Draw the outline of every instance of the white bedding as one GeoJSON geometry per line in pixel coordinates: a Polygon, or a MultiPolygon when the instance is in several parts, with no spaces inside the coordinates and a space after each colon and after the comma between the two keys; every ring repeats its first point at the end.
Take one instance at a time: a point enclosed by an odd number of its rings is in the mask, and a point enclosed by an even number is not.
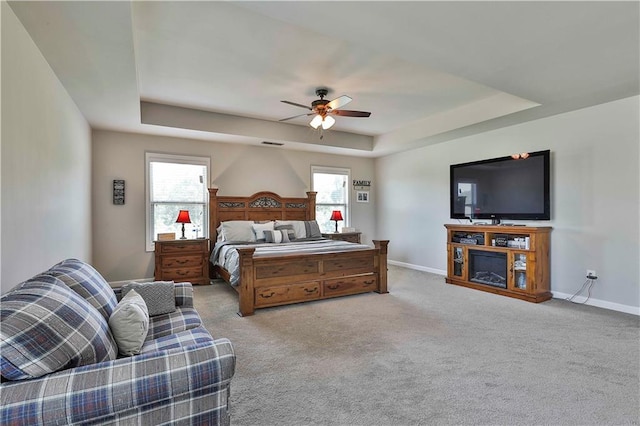
{"type": "Polygon", "coordinates": [[[305,253],[311,254],[316,253],[325,253],[335,251],[354,251],[359,250],[370,249],[372,248],[366,245],[327,239],[319,239],[315,240],[298,241],[280,244],[272,244],[268,243],[254,244],[250,243],[246,244],[217,243],[212,252],[210,261],[215,265],[219,265],[231,274],[230,283],[237,286],[239,279],[239,256],[236,249],[239,247],[255,247],[254,258],[261,257],[305,253]]]}

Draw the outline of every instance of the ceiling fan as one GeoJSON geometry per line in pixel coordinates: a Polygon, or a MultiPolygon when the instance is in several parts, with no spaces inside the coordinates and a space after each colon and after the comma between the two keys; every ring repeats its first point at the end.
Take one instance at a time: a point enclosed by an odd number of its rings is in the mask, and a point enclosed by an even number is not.
{"type": "Polygon", "coordinates": [[[372,113],[363,111],[344,110],[338,109],[352,101],[351,97],[344,95],[330,101],[323,99],[330,91],[326,88],[317,88],[315,94],[321,98],[313,101],[311,106],[304,105],[290,101],[282,100],[281,102],[307,109],[311,112],[290,117],[279,120],[280,121],[285,121],[303,116],[314,116],[309,125],[315,129],[321,126],[325,130],[333,126],[335,119],[330,115],[336,115],[350,117],[369,117],[372,113]]]}

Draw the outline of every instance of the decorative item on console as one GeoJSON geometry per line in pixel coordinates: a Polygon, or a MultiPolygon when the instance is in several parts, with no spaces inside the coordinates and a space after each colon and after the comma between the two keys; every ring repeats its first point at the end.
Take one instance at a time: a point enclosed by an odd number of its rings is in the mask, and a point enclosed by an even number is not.
{"type": "Polygon", "coordinates": [[[453,236],[452,239],[453,242],[464,244],[479,245],[484,245],[484,234],[480,233],[473,234],[456,232],[453,236]]]}

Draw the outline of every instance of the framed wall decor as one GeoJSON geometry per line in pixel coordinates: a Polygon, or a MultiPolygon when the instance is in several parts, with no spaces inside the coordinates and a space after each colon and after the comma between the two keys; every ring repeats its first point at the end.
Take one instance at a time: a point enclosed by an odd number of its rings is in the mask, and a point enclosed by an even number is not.
{"type": "Polygon", "coordinates": [[[359,202],[368,203],[369,201],[369,191],[357,191],[356,196],[356,201],[359,202]]]}
{"type": "Polygon", "coordinates": [[[113,180],[113,205],[125,205],[125,180],[113,180]]]}

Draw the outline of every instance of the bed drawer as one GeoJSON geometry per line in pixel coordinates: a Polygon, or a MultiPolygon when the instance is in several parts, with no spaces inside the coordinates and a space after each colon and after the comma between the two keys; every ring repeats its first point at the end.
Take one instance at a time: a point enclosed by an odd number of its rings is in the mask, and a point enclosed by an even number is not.
{"type": "Polygon", "coordinates": [[[164,268],[182,268],[202,265],[203,259],[201,255],[194,255],[196,256],[163,257],[161,261],[161,266],[164,268]]]}
{"type": "Polygon", "coordinates": [[[343,271],[350,271],[351,274],[370,271],[373,269],[374,263],[374,257],[371,253],[359,254],[350,253],[346,255],[335,258],[324,260],[324,271],[327,273],[332,273],[343,271]]]}
{"type": "Polygon", "coordinates": [[[276,304],[300,302],[319,298],[320,294],[320,283],[316,281],[294,284],[283,286],[274,286],[255,289],[255,306],[262,306],[276,304]]]}
{"type": "Polygon", "coordinates": [[[349,277],[327,280],[324,282],[323,289],[323,293],[326,297],[374,291],[378,288],[377,277],[374,275],[363,275],[361,276],[349,277]]]}

